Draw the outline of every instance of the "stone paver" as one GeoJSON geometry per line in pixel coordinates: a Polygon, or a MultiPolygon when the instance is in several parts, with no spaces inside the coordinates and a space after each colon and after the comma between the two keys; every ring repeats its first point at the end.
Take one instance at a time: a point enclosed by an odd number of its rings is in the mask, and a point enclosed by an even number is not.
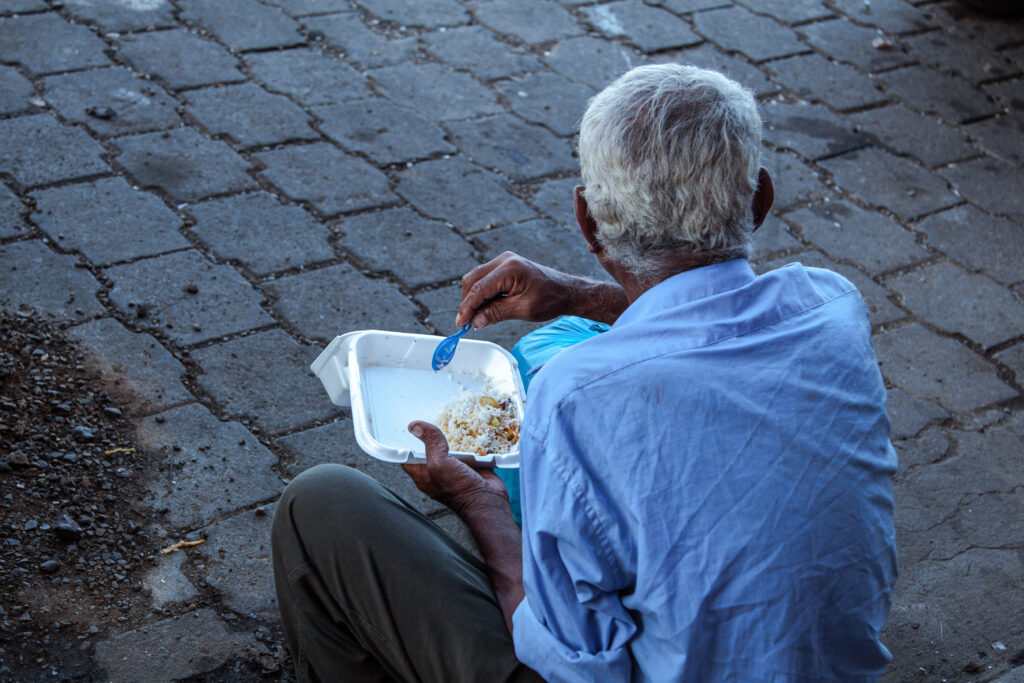
{"type": "Polygon", "coordinates": [[[324,394],[319,382],[311,373],[309,366],[319,353],[319,348],[297,343],[280,329],[274,329],[194,350],[191,354],[202,370],[196,380],[229,415],[252,419],[268,431],[276,433],[297,428],[317,420],[329,417],[334,412],[330,402],[322,400],[324,394]]]}
{"type": "MultiPolygon", "coordinates": [[[[786,23],[801,23],[813,20],[827,18],[834,14],[822,0],[740,0],[740,4],[755,12],[772,16],[786,23]]],[[[718,1],[717,5],[724,4],[718,1]]]]}
{"type": "Polygon", "coordinates": [[[300,17],[315,14],[321,14],[351,10],[353,5],[350,0],[268,0],[269,4],[280,7],[287,15],[294,17],[300,17]]]}
{"type": "Polygon", "coordinates": [[[31,240],[0,246],[0,310],[10,313],[21,310],[32,310],[45,319],[57,322],[66,321],[79,321],[101,313],[103,309],[96,297],[101,286],[88,271],[76,267],[77,259],[73,256],[54,253],[38,240],[31,240]]]}
{"type": "Polygon", "coordinates": [[[860,23],[876,27],[890,33],[896,34],[917,31],[931,27],[926,14],[904,0],[873,0],[867,4],[860,0],[834,0],[835,8],[860,23]]]}
{"type": "MultiPolygon", "coordinates": [[[[894,441],[916,436],[926,427],[939,421],[944,420],[949,416],[948,412],[934,402],[914,396],[901,389],[894,388],[887,391],[887,405],[891,423],[891,436],[894,441]]],[[[901,467],[904,462],[901,457],[901,467]]]]}
{"type": "Polygon", "coordinates": [[[959,38],[953,34],[943,31],[934,31],[916,35],[903,37],[901,41],[923,62],[942,71],[951,69],[974,84],[1018,74],[1021,70],[1000,53],[980,43],[959,38]],[[955,53],[958,59],[952,60],[948,59],[951,53],[955,53]]]}
{"type": "Polygon", "coordinates": [[[323,214],[328,215],[385,205],[394,202],[396,198],[389,188],[390,182],[385,175],[361,159],[348,155],[327,143],[316,143],[311,145],[291,146],[255,155],[266,167],[261,173],[287,196],[294,200],[308,202],[323,214]]]}
{"type": "Polygon", "coordinates": [[[156,471],[151,478],[145,505],[159,514],[161,520],[175,528],[190,529],[201,527],[232,511],[257,504],[279,494],[283,486],[270,469],[277,459],[247,430],[238,422],[221,422],[203,406],[193,403],[166,411],[140,420],[135,428],[136,443],[152,457],[156,471]]]}
{"type": "Polygon", "coordinates": [[[773,213],[770,213],[762,224],[757,230],[752,241],[752,249],[750,259],[754,261],[765,258],[775,253],[794,251],[803,247],[801,243],[795,239],[788,225],[773,213]]]}
{"type": "Polygon", "coordinates": [[[819,159],[835,156],[864,146],[868,143],[853,130],[853,126],[821,105],[773,103],[763,107],[764,126],[763,135],[765,140],[778,147],[792,150],[810,159],[819,159]]]}
{"type": "Polygon", "coordinates": [[[176,23],[173,13],[174,7],[168,0],[127,1],[122,0],[65,0],[64,7],[78,21],[94,22],[108,32],[122,32],[154,28],[173,27],[176,23]]]}
{"type": "Polygon", "coordinates": [[[506,191],[501,185],[496,176],[471,164],[459,156],[443,160],[422,162],[401,173],[396,191],[425,214],[451,223],[464,234],[474,233],[493,225],[507,223],[532,217],[532,210],[523,202],[506,191]]]}
{"type": "Polygon", "coordinates": [[[899,154],[910,155],[928,166],[932,167],[975,156],[977,152],[960,129],[942,122],[938,118],[917,113],[899,104],[891,106],[873,109],[848,115],[856,124],[859,132],[875,138],[884,146],[899,154]]]}
{"type": "Polygon", "coordinates": [[[182,88],[239,81],[246,78],[237,67],[238,61],[232,54],[211,40],[205,39],[186,29],[126,35],[118,39],[121,45],[121,54],[138,69],[161,79],[173,88],[182,88]]]}
{"type": "Polygon", "coordinates": [[[540,211],[561,224],[574,229],[576,225],[574,212],[573,199],[575,186],[582,184],[582,180],[577,177],[568,177],[570,178],[546,180],[538,186],[531,203],[540,211]]]}
{"type": "Polygon", "coordinates": [[[766,66],[776,75],[778,81],[803,98],[823,103],[835,109],[841,110],[866,107],[886,102],[889,98],[872,78],[865,78],[863,74],[849,65],[833,62],[816,54],[796,56],[772,62],[766,66]]]}
{"type": "Polygon", "coordinates": [[[979,141],[981,147],[990,153],[1018,166],[1024,165],[1024,151],[1019,143],[1024,136],[1024,116],[1017,114],[1009,114],[984,120],[965,127],[968,133],[979,141]]]}
{"type": "Polygon", "coordinates": [[[103,148],[80,129],[61,125],[48,113],[24,117],[0,120],[0,172],[8,173],[20,183],[27,186],[38,185],[108,173],[110,169],[102,160],[103,148]]]}
{"type": "Polygon", "coordinates": [[[958,77],[943,75],[931,69],[917,65],[895,70],[878,76],[878,79],[888,85],[890,91],[912,107],[926,113],[934,113],[951,122],[959,122],[997,113],[998,107],[983,96],[972,86],[958,77]]]}
{"type": "Polygon", "coordinates": [[[436,63],[405,64],[377,69],[371,72],[371,78],[381,89],[384,95],[393,101],[440,120],[459,119],[500,112],[501,108],[492,92],[463,72],[458,72],[436,63]]]}
{"type": "Polygon", "coordinates": [[[188,112],[214,135],[226,135],[244,147],[281,143],[289,141],[318,139],[319,135],[309,126],[308,117],[300,108],[283,95],[272,94],[252,83],[191,91],[186,95],[188,112]]]}
{"type": "Polygon", "coordinates": [[[316,33],[311,37],[322,37],[343,50],[347,57],[358,65],[364,67],[374,67],[405,62],[413,58],[419,49],[414,37],[389,38],[373,31],[364,24],[358,14],[353,12],[305,18],[302,23],[311,31],[316,33]]]}
{"type": "Polygon", "coordinates": [[[417,332],[426,331],[416,318],[417,308],[386,280],[367,278],[345,263],[339,265],[281,278],[264,286],[275,298],[274,306],[281,316],[307,337],[326,343],[336,336],[352,330],[371,329],[417,332]]]}
{"type": "Polygon", "coordinates": [[[259,305],[260,297],[238,273],[228,266],[213,264],[196,251],[188,250],[108,268],[103,272],[113,285],[110,294],[111,302],[126,315],[135,318],[140,327],[157,330],[183,344],[192,344],[267,325],[273,320],[259,305]]]}
{"type": "Polygon", "coordinates": [[[186,558],[186,553],[172,553],[168,555],[159,557],[157,566],[145,574],[142,580],[142,585],[151,595],[155,605],[165,608],[171,603],[191,601],[198,597],[198,592],[195,587],[181,571],[181,566],[186,558]]]}
{"type": "Polygon", "coordinates": [[[520,180],[575,171],[578,166],[571,145],[540,126],[524,123],[520,118],[503,114],[496,116],[450,123],[447,127],[451,134],[451,142],[464,152],[470,160],[479,165],[499,172],[513,179],[520,180]]]}
{"type": "Polygon", "coordinates": [[[105,55],[106,44],[85,26],[72,25],[53,12],[0,18],[0,60],[9,63],[18,63],[37,75],[109,65],[110,61],[105,55]]]}
{"type": "Polygon", "coordinates": [[[181,0],[184,18],[198,23],[207,28],[233,48],[241,50],[282,47],[303,43],[304,39],[297,29],[297,24],[279,9],[262,4],[254,0],[233,0],[230,4],[214,0],[181,0]]]}
{"type": "Polygon", "coordinates": [[[856,25],[846,19],[842,18],[834,20],[809,24],[799,27],[798,31],[805,37],[808,43],[833,59],[851,64],[870,72],[876,72],[911,63],[913,59],[898,40],[889,39],[893,46],[888,49],[876,49],[872,42],[880,37],[878,30],[856,25]]]}
{"type": "Polygon", "coordinates": [[[403,0],[360,0],[360,5],[374,15],[382,20],[406,25],[428,27],[449,26],[467,23],[470,17],[469,12],[455,0],[433,0],[428,4],[403,0]]]}
{"type": "Polygon", "coordinates": [[[470,245],[452,229],[440,221],[425,219],[407,207],[350,217],[336,224],[335,228],[341,235],[340,243],[374,271],[388,271],[410,288],[460,277],[477,265],[470,245]]]}
{"type": "Polygon", "coordinates": [[[108,392],[135,401],[130,410],[135,413],[151,413],[193,400],[192,396],[179,379],[186,373],[186,368],[149,334],[132,332],[114,318],[102,318],[69,329],[68,336],[83,348],[91,365],[99,374],[108,392]]]}
{"type": "Polygon", "coordinates": [[[693,32],[688,24],[669,12],[659,8],[631,2],[627,0],[619,0],[615,2],[584,8],[588,21],[607,37],[623,37],[644,52],[651,52],[673,48],[680,48],[695,45],[703,40],[693,32]]]}
{"type": "Polygon", "coordinates": [[[546,43],[573,35],[581,34],[583,29],[570,13],[553,0],[486,0],[477,4],[474,11],[475,17],[479,22],[497,32],[512,35],[528,43],[535,44],[546,43]]]}
{"type": "Polygon", "coordinates": [[[705,37],[727,50],[739,52],[756,62],[795,54],[808,51],[807,47],[792,30],[777,23],[770,19],[750,12],[740,7],[728,7],[695,14],[694,20],[697,31],[705,37]]]}
{"type": "Polygon", "coordinates": [[[931,323],[949,332],[959,332],[969,339],[985,347],[989,347],[1024,334],[1024,303],[1006,289],[984,275],[967,273],[953,264],[944,262],[928,265],[922,268],[887,280],[887,284],[900,294],[906,306],[931,323]],[[971,295],[965,302],[962,294],[969,291],[971,295]]]}
{"type": "Polygon", "coordinates": [[[28,228],[23,218],[26,208],[15,194],[4,185],[0,184],[0,239],[21,236],[27,233],[28,228]]]}
{"type": "Polygon", "coordinates": [[[1019,223],[1024,223],[1024,204],[1018,200],[1024,194],[1024,169],[997,159],[981,158],[976,160],[955,164],[939,172],[966,198],[996,214],[1007,216],[1019,223]]]}
{"type": "Polygon", "coordinates": [[[579,232],[545,219],[539,219],[479,233],[475,238],[485,245],[487,258],[494,258],[506,251],[513,251],[525,257],[566,272],[598,279],[608,279],[607,275],[587,249],[585,241],[579,232]]]}
{"type": "Polygon", "coordinates": [[[318,105],[357,99],[370,95],[365,78],[357,71],[340,60],[311,49],[294,49],[278,51],[247,54],[244,59],[249,63],[251,73],[271,91],[289,95],[306,105],[318,105]]]}
{"type": "Polygon", "coordinates": [[[427,43],[429,51],[454,68],[472,71],[480,78],[488,81],[539,69],[541,64],[533,55],[515,51],[501,41],[490,31],[479,26],[466,26],[445,31],[426,34],[422,39],[427,43]]]}
{"type": "Polygon", "coordinates": [[[249,631],[232,632],[212,609],[204,608],[190,613],[144,626],[96,645],[96,659],[112,683],[126,683],[143,680],[162,683],[198,675],[216,669],[224,663],[246,651],[256,653],[260,648],[249,631]]]}
{"type": "Polygon", "coordinates": [[[998,361],[1005,364],[1012,369],[1015,374],[1015,378],[1018,384],[1024,384],[1024,343],[1007,349],[996,354],[995,357],[998,361]]]}
{"type": "Polygon", "coordinates": [[[425,158],[440,154],[453,154],[458,150],[445,140],[445,131],[434,122],[409,109],[396,105],[382,97],[354,102],[314,108],[313,112],[321,121],[319,128],[329,137],[347,149],[367,155],[377,164],[390,164],[425,158]]]}
{"type": "Polygon", "coordinates": [[[328,241],[328,231],[317,223],[309,214],[298,207],[284,205],[264,191],[212,200],[189,206],[187,210],[197,220],[191,231],[221,259],[237,260],[258,276],[330,260],[335,257],[328,241]]]}
{"type": "Polygon", "coordinates": [[[31,220],[63,249],[79,251],[95,264],[108,264],[190,247],[190,243],[177,231],[183,222],[154,195],[134,189],[121,178],[106,178],[95,181],[61,186],[32,193],[36,208],[31,220]]]}
{"type": "Polygon", "coordinates": [[[30,100],[36,96],[36,92],[32,83],[21,75],[15,67],[0,66],[0,114],[9,114],[30,111],[32,107],[30,100]]]}
{"type": "Polygon", "coordinates": [[[775,194],[774,207],[776,211],[788,211],[810,202],[822,199],[830,194],[829,188],[822,183],[817,171],[798,159],[795,155],[763,149],[760,164],[767,169],[772,177],[775,194]]]}
{"type": "Polygon", "coordinates": [[[270,545],[270,528],[276,506],[272,505],[252,511],[245,511],[207,527],[204,531],[206,542],[197,548],[200,554],[208,558],[209,570],[205,582],[222,596],[225,604],[229,609],[246,616],[273,618],[277,616],[277,604],[274,583],[270,545]]]}
{"type": "Polygon", "coordinates": [[[580,119],[586,103],[597,92],[590,87],[580,83],[571,82],[555,74],[544,72],[538,72],[518,78],[498,82],[497,86],[502,94],[511,104],[513,110],[527,120],[547,126],[558,135],[567,136],[577,132],[580,119]]]}
{"type": "Polygon", "coordinates": [[[579,36],[560,41],[545,53],[545,61],[557,72],[568,79],[581,82],[595,89],[600,89],[631,68],[645,62],[646,58],[631,47],[592,36],[579,36]]]}
{"type": "Polygon", "coordinates": [[[868,148],[823,161],[821,165],[834,175],[836,184],[843,189],[858,195],[871,204],[886,207],[903,218],[910,219],[957,204],[959,200],[948,188],[940,177],[903,158],[893,156],[876,148],[868,148]]]}
{"type": "Polygon", "coordinates": [[[113,68],[58,75],[44,79],[44,99],[59,112],[65,120],[82,124],[101,136],[111,136],[170,128],[180,123],[180,118],[175,111],[177,103],[155,84],[135,77],[126,68],[113,68]]]}
{"type": "Polygon", "coordinates": [[[871,274],[876,274],[921,261],[931,256],[928,251],[916,243],[913,234],[903,229],[893,221],[844,201],[831,201],[789,214],[788,219],[800,227],[805,238],[835,258],[849,260],[859,265],[871,274]]]}
{"type": "Polygon", "coordinates": [[[1007,284],[1024,280],[1024,261],[1019,257],[1024,251],[1024,231],[1021,227],[1006,219],[989,215],[970,205],[963,205],[930,216],[916,225],[916,229],[926,234],[929,244],[969,267],[986,272],[995,279],[1007,284]]]}
{"type": "Polygon", "coordinates": [[[697,47],[668,53],[663,61],[670,61],[693,65],[702,68],[719,71],[750,89],[760,98],[780,92],[780,87],[768,78],[764,71],[752,65],[741,57],[725,53],[708,42],[697,47]]]}
{"type": "Polygon", "coordinates": [[[256,188],[256,182],[245,172],[250,166],[223,141],[207,139],[191,128],[185,127],[161,133],[150,133],[119,138],[116,143],[121,150],[117,160],[142,186],[159,188],[178,201],[194,201],[210,196],[256,188]]]}
{"type": "Polygon", "coordinates": [[[931,400],[954,412],[963,412],[1014,397],[1017,393],[998,378],[995,367],[972,353],[963,345],[949,338],[940,337],[917,324],[910,324],[894,330],[885,330],[874,337],[875,348],[883,374],[893,384],[916,396],[931,400]]]}

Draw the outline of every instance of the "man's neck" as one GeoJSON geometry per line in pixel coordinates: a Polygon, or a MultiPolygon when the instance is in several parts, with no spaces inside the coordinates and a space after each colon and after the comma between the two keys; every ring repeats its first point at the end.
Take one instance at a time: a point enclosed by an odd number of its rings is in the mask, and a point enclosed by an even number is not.
{"type": "Polygon", "coordinates": [[[639,276],[626,270],[617,264],[613,264],[614,271],[610,271],[612,275],[622,287],[630,304],[651,288],[677,274],[712,264],[711,258],[686,254],[674,253],[668,256],[654,260],[648,272],[639,276]]]}

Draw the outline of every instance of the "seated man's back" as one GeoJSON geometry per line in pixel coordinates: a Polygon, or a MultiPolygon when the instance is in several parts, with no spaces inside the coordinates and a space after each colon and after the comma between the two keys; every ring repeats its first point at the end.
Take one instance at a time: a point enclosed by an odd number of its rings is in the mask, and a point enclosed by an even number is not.
{"type": "Polygon", "coordinates": [[[608,332],[561,353],[540,371],[531,388],[522,440],[524,581],[528,598],[516,611],[514,637],[520,659],[548,678],[560,680],[684,680],[688,681],[875,680],[890,658],[878,639],[896,572],[890,477],[895,470],[882,382],[871,347],[866,312],[856,288],[835,273],[794,265],[756,278],[742,259],[680,273],[642,294],[608,332]]]}

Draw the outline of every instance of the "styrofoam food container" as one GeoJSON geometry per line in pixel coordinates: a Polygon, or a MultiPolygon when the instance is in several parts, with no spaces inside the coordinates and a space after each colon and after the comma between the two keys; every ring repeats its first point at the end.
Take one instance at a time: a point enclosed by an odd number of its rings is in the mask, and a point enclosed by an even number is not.
{"type": "MultiPolygon", "coordinates": [[[[399,463],[424,463],[425,455],[423,443],[408,432],[407,425],[414,420],[434,422],[448,402],[465,390],[483,392],[488,379],[499,393],[511,396],[516,416],[521,420],[524,414],[524,391],[515,358],[503,348],[490,342],[462,338],[450,364],[441,371],[432,371],[430,361],[436,346],[443,338],[438,336],[370,330],[349,333],[336,337],[311,365],[311,370],[319,378],[333,403],[340,406],[351,406],[353,426],[357,443],[367,454],[384,461],[399,463]]],[[[519,449],[512,453],[487,456],[452,451],[452,455],[481,464],[503,467],[519,467],[519,449]]]]}

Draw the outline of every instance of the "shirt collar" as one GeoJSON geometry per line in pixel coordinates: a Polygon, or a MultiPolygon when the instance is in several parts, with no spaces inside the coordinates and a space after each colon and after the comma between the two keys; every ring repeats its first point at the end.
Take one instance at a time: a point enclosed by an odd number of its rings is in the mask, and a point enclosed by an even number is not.
{"type": "Polygon", "coordinates": [[[617,327],[649,316],[666,309],[695,301],[738,288],[753,281],[756,277],[747,260],[741,258],[681,272],[659,283],[642,294],[620,315],[612,327],[617,327]]]}

